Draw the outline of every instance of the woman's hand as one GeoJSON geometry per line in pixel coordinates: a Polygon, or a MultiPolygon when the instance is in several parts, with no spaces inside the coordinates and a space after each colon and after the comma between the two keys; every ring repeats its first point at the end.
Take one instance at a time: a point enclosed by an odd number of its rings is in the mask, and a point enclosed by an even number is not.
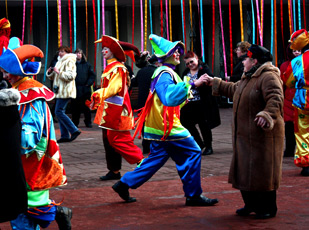
{"type": "Polygon", "coordinates": [[[204,74],[199,78],[203,78],[206,85],[211,86],[212,86],[213,81],[213,77],[211,77],[206,73],[204,74]]]}
{"type": "Polygon", "coordinates": [[[55,67],[54,66],[53,71],[56,72],[58,75],[60,73],[59,70],[55,67]]]}
{"type": "Polygon", "coordinates": [[[257,117],[253,120],[256,122],[257,122],[257,126],[259,126],[263,128],[265,127],[265,128],[269,127],[269,123],[262,117],[257,117]]]}

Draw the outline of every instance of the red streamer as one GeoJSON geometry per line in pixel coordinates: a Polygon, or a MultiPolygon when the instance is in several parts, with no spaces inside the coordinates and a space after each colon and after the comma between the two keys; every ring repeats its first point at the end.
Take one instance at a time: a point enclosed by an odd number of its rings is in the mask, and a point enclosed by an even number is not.
{"type": "Polygon", "coordinates": [[[307,28],[306,25],[306,11],[305,7],[306,3],[306,0],[303,0],[303,9],[304,23],[304,27],[302,27],[306,29],[307,28]]]}
{"type": "Polygon", "coordinates": [[[70,47],[72,53],[72,27],[71,12],[71,5],[70,1],[72,0],[68,0],[68,9],[69,13],[68,11],[69,15],[69,31],[70,43],[70,47]]]}
{"type": "Polygon", "coordinates": [[[212,0],[212,73],[214,70],[214,64],[215,48],[215,0],[212,0]]]}
{"type": "Polygon", "coordinates": [[[134,14],[135,15],[134,7],[135,9],[134,4],[134,0],[132,0],[132,44],[134,44],[134,16],[135,18],[134,14]]]}
{"type": "Polygon", "coordinates": [[[160,21],[161,29],[161,37],[163,37],[163,5],[162,0],[160,0],[160,8],[161,22],[160,21]]]}
{"type": "Polygon", "coordinates": [[[229,29],[230,45],[230,62],[231,66],[230,69],[231,67],[230,73],[231,71],[231,77],[233,73],[233,53],[232,38],[232,25],[231,10],[231,0],[229,0],[229,29]]]}
{"type": "MultiPolygon", "coordinates": [[[[97,39],[97,31],[96,27],[97,29],[96,17],[95,2],[95,0],[92,0],[93,10],[93,14],[94,28],[94,32],[95,42],[97,39]]],[[[94,55],[94,69],[96,69],[96,53],[97,43],[95,43],[95,45],[94,50],[95,48],[94,55]]]]}
{"type": "Polygon", "coordinates": [[[31,0],[31,4],[30,19],[30,27],[29,42],[27,43],[31,44],[32,43],[31,40],[32,30],[33,16],[33,0],[31,0]]]}
{"type": "Polygon", "coordinates": [[[281,27],[281,31],[282,41],[283,47],[284,57],[286,57],[286,49],[284,36],[283,23],[283,0],[280,0],[280,11],[281,27]]]}

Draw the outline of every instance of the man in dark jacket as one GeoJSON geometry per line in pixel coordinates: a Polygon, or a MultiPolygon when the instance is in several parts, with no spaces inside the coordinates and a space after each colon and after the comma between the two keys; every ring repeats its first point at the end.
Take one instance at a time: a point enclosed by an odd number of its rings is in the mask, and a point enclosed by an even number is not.
{"type": "Polygon", "coordinates": [[[72,99],[71,108],[72,106],[72,121],[78,128],[81,111],[82,112],[84,113],[84,120],[86,127],[90,128],[92,127],[91,114],[90,110],[85,104],[85,100],[90,99],[91,93],[91,87],[93,84],[96,76],[93,70],[91,65],[88,63],[86,58],[82,50],[77,48],[75,52],[77,56],[77,60],[76,64],[77,70],[77,75],[75,81],[76,85],[77,93],[76,99],[72,99]]]}

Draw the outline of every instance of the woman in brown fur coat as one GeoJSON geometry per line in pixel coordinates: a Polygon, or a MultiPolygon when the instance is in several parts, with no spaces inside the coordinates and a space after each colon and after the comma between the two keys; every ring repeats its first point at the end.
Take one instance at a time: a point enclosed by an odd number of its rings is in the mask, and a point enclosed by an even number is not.
{"type": "Polygon", "coordinates": [[[244,66],[244,72],[240,80],[236,83],[223,81],[219,78],[214,78],[204,75],[207,84],[212,85],[213,94],[216,95],[220,94],[233,99],[233,156],[229,176],[229,182],[235,188],[240,190],[245,204],[244,208],[239,209],[235,212],[241,216],[246,216],[253,212],[257,213],[255,217],[264,219],[274,217],[277,211],[276,198],[276,191],[280,185],[284,142],[283,100],[284,99],[282,83],[279,69],[271,64],[272,57],[269,51],[263,47],[256,45],[252,45],[249,49],[246,57],[243,62],[244,66]]]}

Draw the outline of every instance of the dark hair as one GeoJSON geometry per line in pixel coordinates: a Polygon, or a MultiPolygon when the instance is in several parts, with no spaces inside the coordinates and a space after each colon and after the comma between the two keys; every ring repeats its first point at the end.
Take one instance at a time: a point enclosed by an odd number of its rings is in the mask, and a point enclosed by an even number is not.
{"type": "Polygon", "coordinates": [[[191,58],[196,58],[198,60],[198,64],[201,65],[202,63],[202,62],[196,54],[192,51],[187,51],[185,54],[183,59],[185,60],[191,58]]]}
{"type": "Polygon", "coordinates": [[[58,51],[64,50],[66,53],[71,53],[71,49],[67,46],[60,46],[58,49],[58,51]]]}
{"type": "Polygon", "coordinates": [[[74,52],[75,54],[80,53],[82,54],[82,59],[84,59],[87,63],[87,59],[82,49],[78,48],[76,48],[76,50],[74,52]]]}

